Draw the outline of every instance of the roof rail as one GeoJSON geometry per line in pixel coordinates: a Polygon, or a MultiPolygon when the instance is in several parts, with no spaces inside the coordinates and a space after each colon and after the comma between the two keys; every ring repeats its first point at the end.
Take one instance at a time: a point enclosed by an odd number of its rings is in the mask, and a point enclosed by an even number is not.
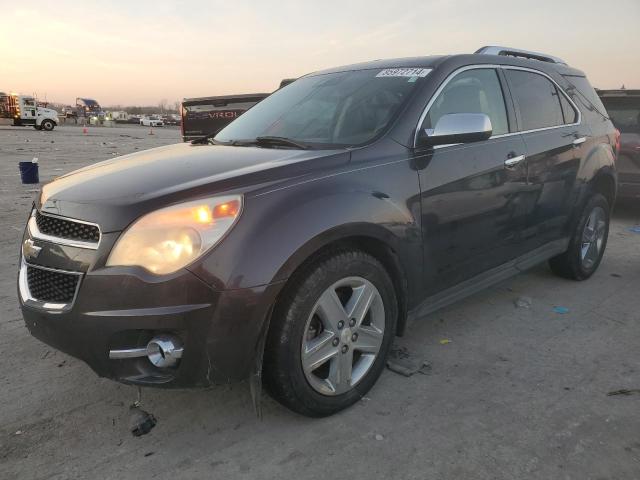
{"type": "Polygon", "coordinates": [[[519,57],[553,63],[567,65],[565,61],[560,58],[541,53],[508,47],[496,46],[486,46],[476,50],[475,54],[497,55],[519,57]]]}

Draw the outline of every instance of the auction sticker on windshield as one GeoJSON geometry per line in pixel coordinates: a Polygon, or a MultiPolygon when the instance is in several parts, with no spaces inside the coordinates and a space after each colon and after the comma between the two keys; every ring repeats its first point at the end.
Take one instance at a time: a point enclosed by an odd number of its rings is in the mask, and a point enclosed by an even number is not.
{"type": "Polygon", "coordinates": [[[428,68],[388,68],[390,69],[385,69],[379,72],[375,77],[426,77],[432,69],[428,68]]]}

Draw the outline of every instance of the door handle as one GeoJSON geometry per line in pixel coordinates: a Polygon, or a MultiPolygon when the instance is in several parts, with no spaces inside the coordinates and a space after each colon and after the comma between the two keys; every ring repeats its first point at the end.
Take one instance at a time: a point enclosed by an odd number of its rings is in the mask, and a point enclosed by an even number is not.
{"type": "Polygon", "coordinates": [[[581,138],[576,138],[572,143],[573,146],[576,147],[580,145],[586,141],[586,137],[579,137],[581,138]]]}
{"type": "Polygon", "coordinates": [[[513,156],[508,158],[504,163],[505,167],[510,168],[515,166],[521,162],[525,159],[525,155],[520,155],[516,156],[513,156]]]}

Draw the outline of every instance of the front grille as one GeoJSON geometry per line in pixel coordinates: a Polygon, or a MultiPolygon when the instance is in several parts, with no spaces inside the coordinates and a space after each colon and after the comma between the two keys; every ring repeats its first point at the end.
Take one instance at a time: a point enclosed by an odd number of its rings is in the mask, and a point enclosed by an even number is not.
{"type": "Polygon", "coordinates": [[[36,212],[36,223],[40,232],[44,234],[65,239],[81,241],[93,243],[98,243],[100,238],[100,232],[97,226],[51,216],[47,215],[43,215],[39,212],[36,212]]]}
{"type": "Polygon", "coordinates": [[[29,291],[33,299],[46,302],[65,303],[70,303],[73,301],[79,280],[79,275],[72,274],[42,269],[28,265],[27,268],[27,279],[29,291]]]}

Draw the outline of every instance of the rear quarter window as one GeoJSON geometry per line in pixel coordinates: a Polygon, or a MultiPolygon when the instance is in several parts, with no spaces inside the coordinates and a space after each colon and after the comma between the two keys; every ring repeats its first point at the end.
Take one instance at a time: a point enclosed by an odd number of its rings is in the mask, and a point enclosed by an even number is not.
{"type": "Polygon", "coordinates": [[[606,115],[606,110],[600,99],[586,77],[582,76],[562,75],[570,85],[569,92],[567,93],[572,94],[571,90],[575,90],[589,105],[585,105],[591,110],[595,110],[602,115],[606,115]]]}

